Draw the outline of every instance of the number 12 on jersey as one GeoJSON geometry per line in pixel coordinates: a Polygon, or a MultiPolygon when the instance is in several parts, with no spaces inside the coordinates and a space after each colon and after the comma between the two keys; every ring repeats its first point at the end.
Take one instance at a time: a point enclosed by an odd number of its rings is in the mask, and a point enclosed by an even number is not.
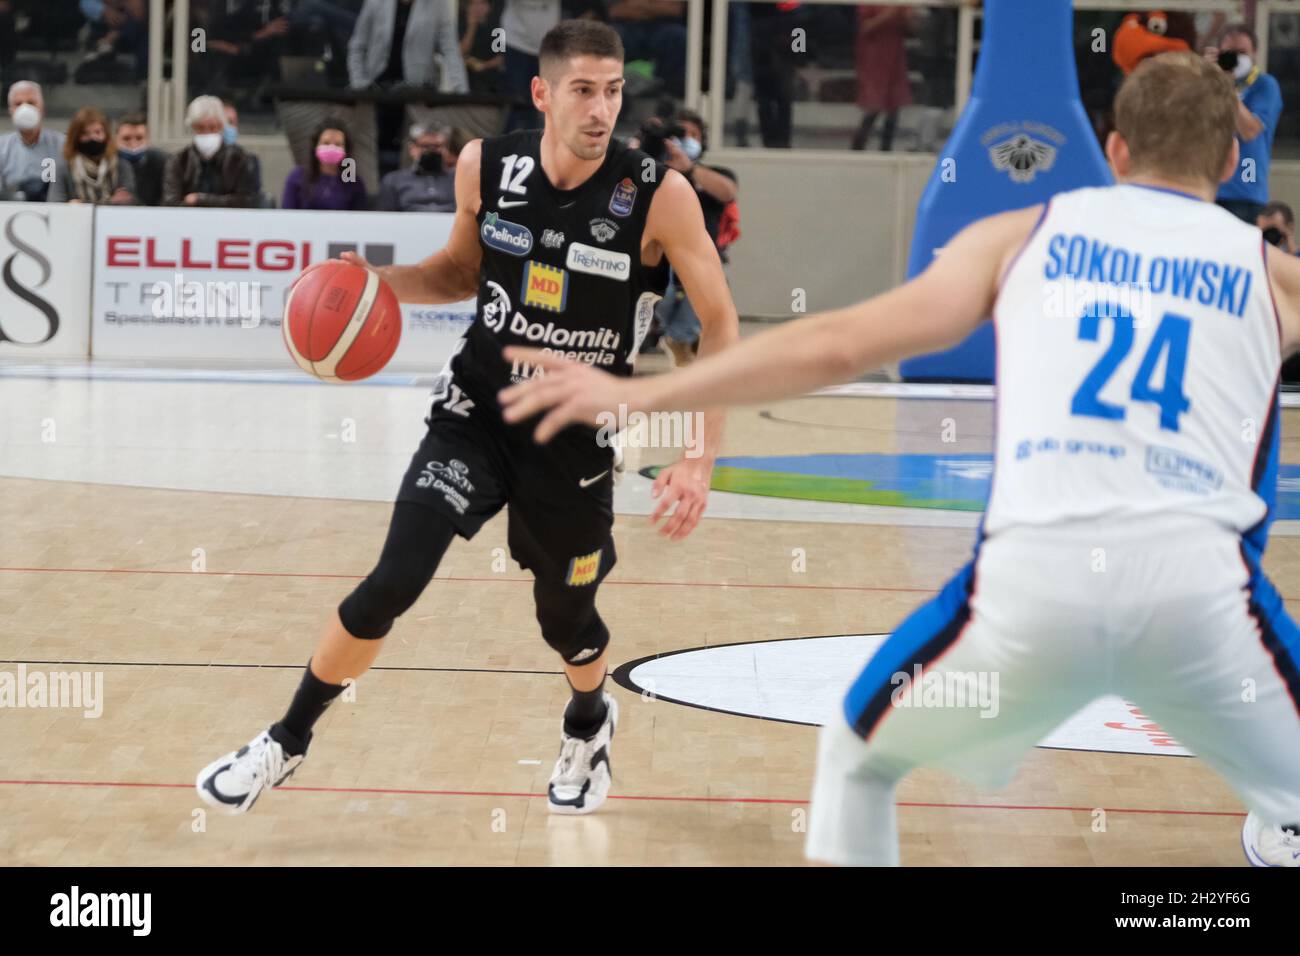
{"type": "MultiPolygon", "coordinates": [[[[1183,390],[1191,325],[1189,318],[1172,313],[1165,313],[1156,329],[1131,386],[1130,399],[1136,402],[1152,402],[1160,408],[1160,428],[1179,432],[1179,419],[1191,406],[1183,390]],[[1163,381],[1158,389],[1152,381],[1163,354],[1165,358],[1163,381]]],[[[1110,344],[1074,394],[1071,406],[1071,414],[1123,421],[1127,411],[1125,406],[1102,401],[1099,394],[1132,348],[1134,340],[1134,319],[1128,311],[1119,308],[1114,315],[1099,315],[1093,306],[1080,318],[1079,335],[1080,340],[1098,341],[1102,318],[1112,319],[1114,329],[1110,344]]]]}

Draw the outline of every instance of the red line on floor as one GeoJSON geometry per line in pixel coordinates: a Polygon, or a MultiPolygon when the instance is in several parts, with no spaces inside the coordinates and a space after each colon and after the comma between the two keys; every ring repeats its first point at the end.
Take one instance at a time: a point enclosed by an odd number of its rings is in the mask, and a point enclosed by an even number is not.
{"type": "MultiPolygon", "coordinates": [[[[54,568],[0,567],[0,572],[31,573],[120,574],[259,577],[363,580],[365,575],[307,572],[206,571],[100,568],[54,568]]],[[[933,587],[909,587],[751,583],[648,581],[605,579],[603,586],[634,586],[757,589],[779,589],[913,593],[935,593],[940,589],[933,587]]],[[[532,584],[532,578],[434,576],[433,581],[464,583],[472,582],[532,584]]],[[[1282,597],[1285,602],[1295,602],[1300,598],[1282,597]]]]}
{"type": "MultiPolygon", "coordinates": [[[[1234,817],[1244,817],[1246,813],[1238,811],[1209,811],[1142,808],[1106,808],[1071,806],[913,802],[901,801],[897,806],[915,808],[1091,812],[1101,808],[1108,813],[1234,817]]],[[[545,793],[384,788],[361,788],[284,786],[281,791],[351,794],[494,797],[540,799],[546,797],[545,793]]],[[[705,803],[732,803],[805,806],[808,800],[770,798],[649,795],[609,795],[609,800],[705,803]]],[[[193,784],[133,782],[50,780],[0,780],[0,785],[176,789],[190,789],[193,784]]]]}

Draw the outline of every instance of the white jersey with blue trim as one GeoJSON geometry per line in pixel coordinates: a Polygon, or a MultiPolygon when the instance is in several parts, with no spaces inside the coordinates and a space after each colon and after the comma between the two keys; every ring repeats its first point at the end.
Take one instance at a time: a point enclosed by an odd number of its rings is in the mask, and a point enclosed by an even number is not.
{"type": "Polygon", "coordinates": [[[983,529],[989,536],[1009,527],[1160,513],[1185,513],[1210,518],[1237,532],[1265,531],[1275,483],[1280,332],[1266,270],[1262,234],[1218,206],[1179,192],[1133,185],[1074,190],[1052,197],[1037,227],[1005,275],[994,308],[997,349],[996,465],[983,529]]]}

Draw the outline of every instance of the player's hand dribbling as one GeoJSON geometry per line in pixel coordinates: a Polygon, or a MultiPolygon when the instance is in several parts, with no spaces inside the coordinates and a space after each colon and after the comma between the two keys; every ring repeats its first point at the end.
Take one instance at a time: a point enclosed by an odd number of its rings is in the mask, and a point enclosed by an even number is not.
{"type": "Polygon", "coordinates": [[[635,382],[616,377],[587,365],[539,349],[511,346],[504,349],[505,359],[516,360],[544,370],[545,374],[506,388],[498,394],[506,423],[519,423],[545,411],[534,433],[536,442],[544,444],[569,424],[602,425],[602,414],[618,419],[620,405],[628,411],[635,410],[635,382]]]}
{"type": "Polygon", "coordinates": [[[340,259],[351,264],[359,266],[368,270],[377,272],[376,267],[372,265],[359,254],[354,252],[347,251],[340,254],[340,259]]]}

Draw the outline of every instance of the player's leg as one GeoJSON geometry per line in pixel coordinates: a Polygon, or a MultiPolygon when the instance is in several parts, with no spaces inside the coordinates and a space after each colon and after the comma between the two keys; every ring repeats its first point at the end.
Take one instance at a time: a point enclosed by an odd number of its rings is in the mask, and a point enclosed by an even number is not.
{"type": "Polygon", "coordinates": [[[618,716],[617,701],[604,689],[609,631],[596,608],[597,589],[617,561],[612,536],[612,479],[607,458],[601,457],[588,467],[596,481],[583,486],[580,479],[553,465],[547,469],[554,477],[510,502],[508,535],[512,557],[533,573],[536,615],[544,640],[560,656],[570,691],[562,723],[561,752],[547,789],[551,812],[579,814],[592,812],[604,802],[612,781],[610,747],[618,716]]]}
{"type": "Polygon", "coordinates": [[[461,420],[436,415],[402,482],[381,555],[372,571],[331,616],[284,716],[240,749],[222,757],[200,771],[196,783],[200,795],[208,804],[230,813],[249,811],[264,790],[283,784],[305,758],[315,724],[344,689],[346,680],[357,680],[372,664],[395,619],[407,611],[425,590],[456,534],[469,539],[503,505],[502,485],[489,452],[489,437],[461,420]]]}
{"type": "Polygon", "coordinates": [[[1169,557],[1166,575],[1192,584],[1188,591],[1152,610],[1146,633],[1117,657],[1118,690],[1136,703],[1178,741],[1223,776],[1250,811],[1243,832],[1243,849],[1254,866],[1300,866],[1300,713],[1300,631],[1284,608],[1280,596],[1260,570],[1252,574],[1243,563],[1240,545],[1226,534],[1216,543],[1189,542],[1181,566],[1169,557]]]}
{"type": "MultiPolygon", "coordinates": [[[[605,801],[612,783],[610,752],[618,718],[618,701],[604,689],[607,673],[605,648],[609,640],[609,632],[595,607],[596,580],[582,588],[540,577],[534,585],[539,619],[547,643],[560,655],[570,693],[561,724],[561,751],[548,784],[548,802],[551,813],[584,814],[598,809],[605,801]]],[[[612,562],[612,538],[608,546],[612,562]]]]}
{"type": "Polygon", "coordinates": [[[813,861],[843,865],[898,865],[899,853],[895,806],[895,787],[912,768],[925,765],[951,771],[992,789],[1006,785],[1025,751],[1100,692],[1105,674],[1090,633],[1091,609],[1064,589],[1051,587],[1051,554],[1016,553],[1009,542],[993,541],[932,600],[912,613],[882,645],[853,682],[840,709],[821,731],[810,813],[806,854],[813,861]],[[1027,567],[1041,572],[1042,578],[1026,574],[1027,567]]]}

